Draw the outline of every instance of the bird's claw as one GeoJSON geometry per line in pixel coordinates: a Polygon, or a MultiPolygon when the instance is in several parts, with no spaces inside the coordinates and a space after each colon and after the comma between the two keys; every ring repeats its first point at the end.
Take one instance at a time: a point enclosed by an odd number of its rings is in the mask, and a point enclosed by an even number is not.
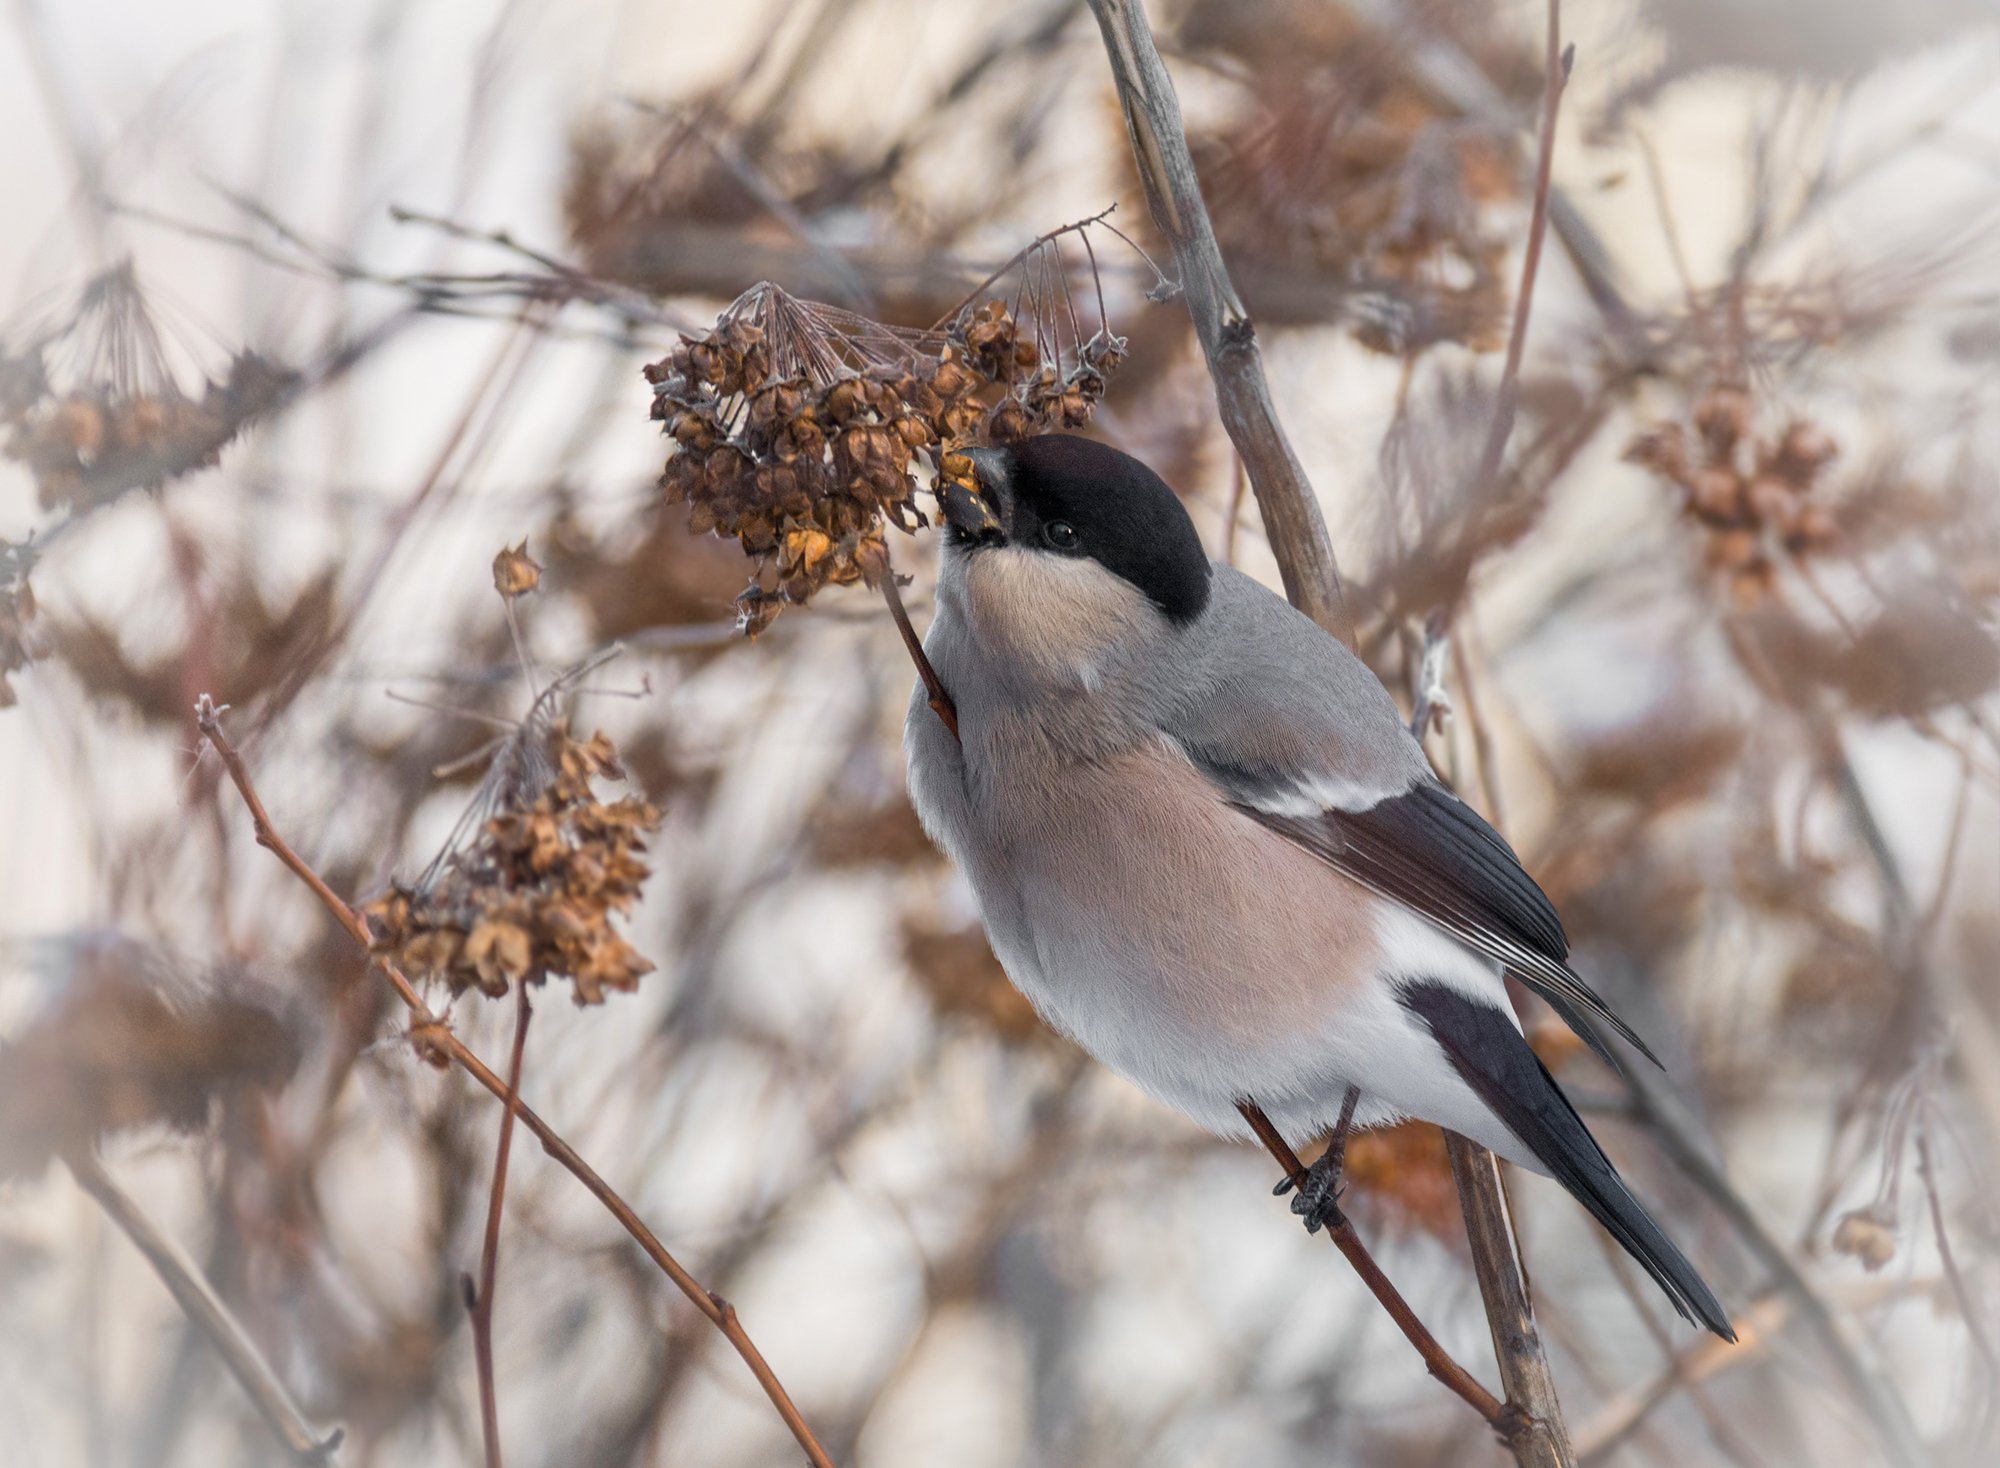
{"type": "MultiPolygon", "coordinates": [[[[1322,1227],[1336,1230],[1345,1220],[1339,1205],[1342,1189],[1340,1185],[1345,1152],[1343,1136],[1308,1168],[1302,1180],[1298,1181],[1295,1195],[1290,1203],[1291,1211],[1302,1219],[1309,1234],[1317,1233],[1322,1227]]],[[[1281,1192],[1292,1190],[1293,1180],[1287,1179],[1281,1192]]]]}

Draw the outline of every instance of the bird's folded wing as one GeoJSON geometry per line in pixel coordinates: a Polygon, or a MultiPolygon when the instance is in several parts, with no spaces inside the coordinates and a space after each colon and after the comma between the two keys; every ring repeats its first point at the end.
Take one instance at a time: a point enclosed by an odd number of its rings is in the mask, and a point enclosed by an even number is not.
{"type": "Polygon", "coordinates": [[[1440,785],[1426,781],[1363,810],[1328,809],[1311,816],[1283,814],[1237,799],[1238,808],[1361,884],[1419,914],[1467,946],[1497,962],[1542,997],[1607,1063],[1619,1063],[1595,1027],[1600,1023],[1620,1034],[1656,1065],[1658,1061],[1644,1041],[1567,967],[1567,940],[1552,904],[1519,864],[1504,840],[1473,810],[1440,785]]]}
{"type": "Polygon", "coordinates": [[[1376,893],[1404,906],[1521,978],[1611,1065],[1618,1063],[1595,1025],[1606,1024],[1658,1064],[1650,1049],[1567,966],[1568,945],[1555,909],[1498,833],[1439,782],[1381,682],[1345,646],[1247,577],[1218,566],[1209,618],[1216,626],[1205,658],[1178,671],[1181,695],[1162,728],[1232,804],[1376,893]]]}

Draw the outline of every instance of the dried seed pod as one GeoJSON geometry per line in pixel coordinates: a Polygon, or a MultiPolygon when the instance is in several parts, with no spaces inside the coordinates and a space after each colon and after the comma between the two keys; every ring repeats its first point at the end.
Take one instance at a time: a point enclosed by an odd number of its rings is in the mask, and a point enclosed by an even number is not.
{"type": "Polygon", "coordinates": [[[1877,1272],[1894,1258],[1897,1248],[1893,1219],[1885,1217],[1877,1208],[1856,1209],[1841,1216],[1835,1228],[1831,1243],[1837,1252],[1858,1259],[1869,1272],[1877,1272]]]}
{"type": "Polygon", "coordinates": [[[543,567],[527,555],[525,538],[519,546],[503,549],[494,556],[492,571],[495,588],[503,598],[511,600],[536,590],[540,583],[543,567]]]}
{"type": "Polygon", "coordinates": [[[1834,518],[1808,499],[1822,470],[1837,452],[1831,439],[1815,425],[1795,418],[1775,441],[1755,434],[1754,405],[1742,387],[1726,384],[1710,388],[1697,402],[1691,415],[1705,454],[1703,463],[1690,464],[1686,429],[1674,423],[1656,425],[1635,435],[1623,455],[1680,487],[1691,518],[1710,532],[1705,554],[1740,605],[1751,606],[1776,590],[1781,557],[1803,555],[1830,544],[1836,533],[1834,518]]]}
{"type": "Polygon", "coordinates": [[[689,529],[733,536],[760,565],[759,578],[738,602],[738,625],[750,636],[762,631],[784,605],[804,603],[821,588],[873,578],[862,558],[887,555],[880,528],[885,520],[908,532],[929,523],[915,502],[918,453],[975,441],[1010,441],[1087,422],[1124,350],[1124,341],[1101,329],[1087,344],[1074,341],[1063,361],[1048,361],[1002,300],[962,310],[948,331],[911,334],[793,297],[764,284],[737,300],[708,334],[689,337],[643,373],[653,390],[652,414],[676,446],[659,479],[667,500],[687,503],[689,529]]]}
{"type": "Polygon", "coordinates": [[[1745,511],[1745,499],[1742,480],[1730,469],[1709,465],[1695,472],[1689,493],[1692,507],[1699,516],[1719,528],[1740,524],[1745,511]]]}
{"type": "Polygon", "coordinates": [[[1782,530],[1792,527],[1802,506],[1802,499],[1797,491],[1783,479],[1771,474],[1758,474],[1748,485],[1745,497],[1752,515],[1766,527],[1782,530]]]}
{"type": "Polygon", "coordinates": [[[559,726],[522,729],[516,739],[530,742],[545,777],[538,789],[514,791],[512,803],[488,819],[465,848],[449,854],[418,889],[393,889],[367,906],[375,952],[392,956],[411,971],[444,979],[456,994],[470,987],[498,997],[519,983],[542,983],[552,976],[569,978],[578,1003],[601,1003],[607,988],[631,988],[652,966],[616,931],[612,919],[629,911],[648,872],[644,838],[660,821],[656,809],[633,796],[606,803],[594,792],[594,780],[625,778],[614,747],[601,733],[582,743],[559,726]]]}
{"type": "Polygon", "coordinates": [[[1823,429],[1809,422],[1793,422],[1786,430],[1770,459],[1769,468],[1801,490],[1809,488],[1821,470],[1838,455],[1837,445],[1823,429]]]}

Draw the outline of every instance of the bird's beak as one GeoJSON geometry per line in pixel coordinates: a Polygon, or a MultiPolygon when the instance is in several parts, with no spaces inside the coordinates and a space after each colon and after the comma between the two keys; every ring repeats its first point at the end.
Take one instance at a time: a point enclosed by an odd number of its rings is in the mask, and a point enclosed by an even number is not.
{"type": "Polygon", "coordinates": [[[960,450],[946,456],[940,491],[942,507],[955,541],[963,544],[1005,542],[1011,501],[1008,458],[1002,450],[976,447],[960,450]],[[953,462],[963,458],[964,465],[953,462]]]}

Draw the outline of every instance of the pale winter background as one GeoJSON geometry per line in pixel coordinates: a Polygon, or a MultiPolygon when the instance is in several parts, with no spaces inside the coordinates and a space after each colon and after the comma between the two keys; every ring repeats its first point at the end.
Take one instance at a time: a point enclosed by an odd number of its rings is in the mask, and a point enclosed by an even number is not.
{"type": "MultiPolygon", "coordinates": [[[[426,1064],[389,982],[266,851],[193,718],[211,693],[282,835],[356,903],[420,878],[474,797],[482,747],[558,672],[622,645],[561,708],[579,741],[603,729],[661,822],[629,917],[586,894],[563,913],[613,992],[582,1007],[567,976],[537,989],[521,1091],[739,1318],[836,1462],[891,1465],[1499,1463],[1503,1450],[1422,1367],[1340,1261],[1271,1199],[1268,1158],[1203,1138],[1043,1030],[998,976],[963,888],[914,830],[897,741],[911,669],[877,596],[830,586],[749,642],[734,629],[750,561],[661,498],[662,440],[640,372],[759,279],[891,324],[929,328],[1039,234],[1101,211],[1162,262],[1087,7],[882,0],[15,3],[0,38],[0,1462],[31,1468],[297,1461],[133,1241],[151,1229],[209,1279],[284,1399],[353,1466],[479,1462],[480,1394],[460,1275],[478,1270],[501,1107],[462,1073],[426,1064]],[[540,588],[503,603],[489,562],[525,538],[540,588]]],[[[1476,0],[1160,0],[1153,8],[1225,254],[1261,331],[1280,411],[1323,499],[1366,654],[1407,706],[1429,646],[1449,703],[1432,757],[1506,831],[1563,910],[1582,968],[1657,1045],[1667,1074],[1621,1080],[1524,1009],[1537,1040],[1624,1167],[1738,1312],[1745,1344],[1728,1352],[1686,1330],[1553,1184],[1513,1180],[1524,1250],[1579,1457],[1600,1464],[1989,1464],[2000,1449],[2000,1250],[1993,1171],[2000,1126],[2000,507],[1994,498],[2000,353],[2000,41],[1991,0],[1597,0],[1565,7],[1576,59],[1557,134],[1551,228],[1505,464],[1478,474],[1529,224],[1544,11],[1476,0]]],[[[525,1133],[512,1149],[492,1325],[501,1441],[512,1464],[770,1464],[801,1454],[737,1351],[525,1133]]],[[[1185,314],[1134,247],[1087,232],[1123,356],[1090,423],[1184,492],[1212,550],[1274,575],[1252,503],[1228,529],[1239,478],[1185,314]]],[[[1412,1128],[1356,1143],[1350,1206],[1362,1234],[1448,1348],[1491,1385],[1494,1364],[1437,1136],[1412,1128]]],[[[985,289],[1028,322],[1097,321],[1083,236],[1067,235],[985,289]]],[[[419,979],[456,1034],[504,1072],[513,1003],[419,979]]],[[[605,842],[622,786],[603,778],[517,815],[605,842]]],[[[887,532],[921,626],[935,544],[887,532]]],[[[453,970],[503,986],[516,924],[453,970]]]]}

